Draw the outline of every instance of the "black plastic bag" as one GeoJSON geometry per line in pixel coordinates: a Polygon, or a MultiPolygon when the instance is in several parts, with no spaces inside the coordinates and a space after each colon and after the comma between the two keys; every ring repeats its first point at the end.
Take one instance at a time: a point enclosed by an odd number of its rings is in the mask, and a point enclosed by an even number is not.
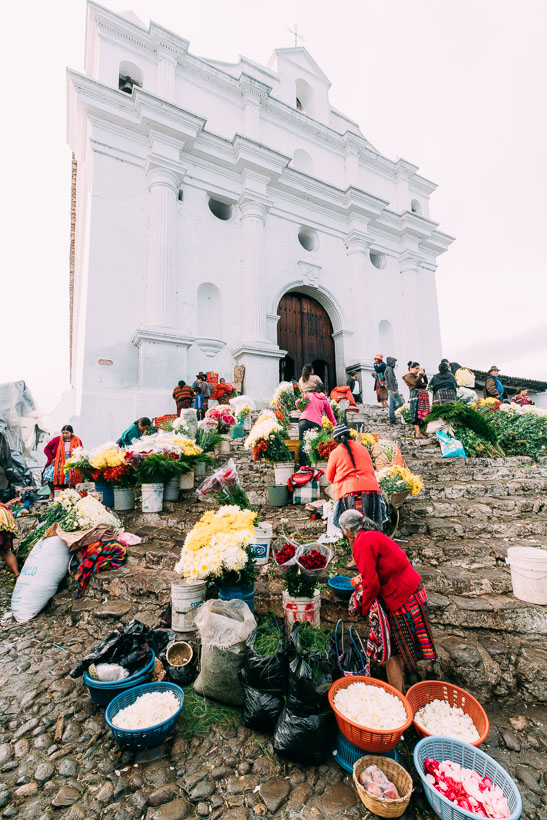
{"type": "Polygon", "coordinates": [[[154,630],[134,618],[121,632],[115,630],[101,642],[94,647],[70,673],[70,677],[75,678],[80,677],[88,669],[89,665],[104,662],[118,663],[132,673],[144,667],[151,659],[151,647],[158,656],[167,644],[175,638],[174,633],[163,630],[154,630]]]}
{"type": "Polygon", "coordinates": [[[319,765],[326,759],[330,752],[330,738],[332,722],[332,710],[319,714],[303,716],[293,713],[287,706],[283,710],[276,724],[273,741],[274,751],[281,756],[304,765],[319,765]]]}
{"type": "Polygon", "coordinates": [[[258,654],[255,649],[255,643],[260,631],[260,626],[252,632],[247,640],[247,652],[244,667],[247,683],[254,688],[280,694],[285,693],[288,668],[288,647],[287,642],[283,635],[281,621],[273,616],[276,624],[280,630],[280,637],[276,652],[266,656],[258,654]]]}
{"type": "Polygon", "coordinates": [[[280,714],[284,706],[284,699],[274,692],[261,691],[249,685],[245,672],[241,670],[240,679],[243,687],[244,697],[242,720],[244,726],[259,732],[269,734],[273,733],[280,714]]]}
{"type": "Polygon", "coordinates": [[[299,636],[301,624],[295,624],[290,636],[292,657],[289,665],[287,706],[291,712],[303,716],[315,714],[328,710],[328,692],[333,682],[336,678],[336,656],[333,642],[329,642],[325,650],[309,650],[303,646],[299,636]]]}

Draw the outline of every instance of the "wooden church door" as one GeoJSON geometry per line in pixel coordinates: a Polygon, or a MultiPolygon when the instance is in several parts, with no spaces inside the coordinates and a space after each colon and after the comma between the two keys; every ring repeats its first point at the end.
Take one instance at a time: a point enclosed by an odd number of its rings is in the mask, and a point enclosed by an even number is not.
{"type": "Polygon", "coordinates": [[[316,373],[323,381],[329,393],[336,385],[335,357],[332,325],[328,314],[319,302],[305,294],[294,292],[284,295],[278,306],[279,321],[278,326],[278,344],[281,349],[287,350],[287,355],[280,362],[280,380],[299,379],[304,364],[311,363],[316,373]]]}

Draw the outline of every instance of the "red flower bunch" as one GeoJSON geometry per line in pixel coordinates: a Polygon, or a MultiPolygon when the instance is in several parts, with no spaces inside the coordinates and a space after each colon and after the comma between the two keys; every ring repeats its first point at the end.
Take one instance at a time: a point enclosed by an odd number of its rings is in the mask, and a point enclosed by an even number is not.
{"type": "Polygon", "coordinates": [[[323,569],[327,563],[327,557],[323,554],[313,548],[309,553],[300,556],[299,562],[305,569],[312,570],[323,569]]]}
{"type": "Polygon", "coordinates": [[[106,468],[103,472],[103,480],[108,483],[117,484],[121,483],[122,480],[128,477],[131,472],[131,467],[128,465],[121,465],[119,466],[106,468]]]}
{"type": "Polygon", "coordinates": [[[276,562],[280,567],[286,563],[294,557],[296,550],[295,546],[291,544],[287,543],[275,551],[275,558],[276,562]]]}
{"type": "Polygon", "coordinates": [[[325,443],[322,442],[318,444],[317,450],[318,454],[322,460],[327,460],[331,453],[337,446],[335,442],[331,439],[325,443]]]}
{"type": "Polygon", "coordinates": [[[266,440],[260,439],[253,449],[253,457],[255,461],[260,459],[262,453],[266,454],[268,451],[268,444],[266,440]]]}
{"type": "Polygon", "coordinates": [[[102,475],[100,470],[93,469],[91,472],[91,479],[96,482],[101,480],[102,475]]]}

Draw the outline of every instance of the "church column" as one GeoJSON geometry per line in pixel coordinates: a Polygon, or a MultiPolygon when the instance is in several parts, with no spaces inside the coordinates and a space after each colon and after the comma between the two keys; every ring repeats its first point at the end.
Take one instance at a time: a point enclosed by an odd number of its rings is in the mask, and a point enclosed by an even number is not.
{"type": "Polygon", "coordinates": [[[419,259],[412,254],[404,253],[401,258],[400,265],[402,288],[402,309],[405,319],[406,330],[405,361],[410,359],[420,361],[421,353],[421,343],[419,329],[419,318],[421,314],[418,299],[419,275],[419,259]]]}
{"type": "Polygon", "coordinates": [[[267,207],[261,202],[245,197],[239,201],[242,233],[242,304],[243,308],[242,321],[242,336],[245,341],[266,341],[266,309],[264,297],[265,289],[264,277],[263,238],[267,207]]]}
{"type": "Polygon", "coordinates": [[[348,256],[352,305],[352,322],[353,340],[351,348],[352,355],[346,363],[346,367],[358,372],[364,402],[372,400],[373,389],[372,379],[370,375],[373,361],[372,338],[371,294],[366,289],[371,287],[367,277],[368,257],[370,242],[365,235],[358,231],[352,231],[345,239],[348,256]]]}
{"type": "Polygon", "coordinates": [[[156,92],[157,96],[170,102],[174,102],[175,92],[175,79],[177,60],[173,55],[163,51],[158,51],[157,73],[156,82],[156,92]]]}
{"type": "Polygon", "coordinates": [[[147,275],[146,325],[165,327],[173,327],[176,323],[176,230],[177,200],[180,178],[178,174],[166,167],[150,165],[147,172],[149,187],[149,221],[147,275]]]}

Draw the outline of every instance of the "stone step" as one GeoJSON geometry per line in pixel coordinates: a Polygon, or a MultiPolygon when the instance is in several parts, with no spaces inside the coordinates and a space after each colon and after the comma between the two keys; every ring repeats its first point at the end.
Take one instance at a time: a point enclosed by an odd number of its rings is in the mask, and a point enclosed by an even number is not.
{"type": "Polygon", "coordinates": [[[444,595],[456,595],[466,597],[474,597],[488,595],[501,595],[512,592],[511,576],[509,568],[499,565],[472,569],[456,567],[445,564],[436,567],[415,563],[414,567],[421,576],[428,593],[434,592],[444,595]]]}
{"type": "Polygon", "coordinates": [[[443,569],[445,564],[465,569],[471,569],[492,568],[496,566],[504,566],[508,548],[512,546],[524,546],[547,549],[547,535],[539,536],[525,537],[519,533],[515,538],[496,538],[489,535],[472,539],[466,536],[458,538],[446,538],[436,542],[427,537],[421,535],[408,537],[403,539],[396,535],[396,539],[400,546],[414,564],[425,564],[443,569]]]}
{"type": "Polygon", "coordinates": [[[449,500],[430,500],[419,496],[407,500],[404,515],[406,522],[416,518],[450,518],[461,517],[472,519],[490,520],[494,518],[499,522],[522,517],[530,518],[533,514],[534,518],[547,520],[547,515],[541,515],[547,510],[547,502],[545,496],[540,498],[523,496],[497,497],[480,496],[471,500],[464,498],[449,500]]]}
{"type": "Polygon", "coordinates": [[[515,496],[544,496],[547,488],[547,481],[542,477],[517,479],[501,483],[492,479],[466,482],[432,482],[428,480],[427,486],[420,497],[428,497],[434,499],[454,500],[464,498],[475,499],[485,495],[489,498],[515,496]]]}
{"type": "Polygon", "coordinates": [[[398,530],[399,537],[404,537],[416,535],[426,535],[438,539],[460,537],[465,537],[472,539],[489,535],[493,537],[519,537],[542,536],[547,534],[547,515],[542,513],[525,519],[517,518],[512,520],[498,521],[494,518],[489,520],[485,518],[466,518],[463,514],[459,517],[450,518],[444,517],[421,519],[417,517],[411,519],[402,517],[398,530]]]}
{"type": "Polygon", "coordinates": [[[510,633],[518,636],[529,644],[544,646],[547,633],[547,609],[543,606],[531,604],[518,600],[510,593],[483,595],[479,597],[469,597],[454,594],[446,595],[432,591],[428,596],[428,612],[432,624],[446,627],[473,630],[487,630],[497,633],[510,633]]]}

